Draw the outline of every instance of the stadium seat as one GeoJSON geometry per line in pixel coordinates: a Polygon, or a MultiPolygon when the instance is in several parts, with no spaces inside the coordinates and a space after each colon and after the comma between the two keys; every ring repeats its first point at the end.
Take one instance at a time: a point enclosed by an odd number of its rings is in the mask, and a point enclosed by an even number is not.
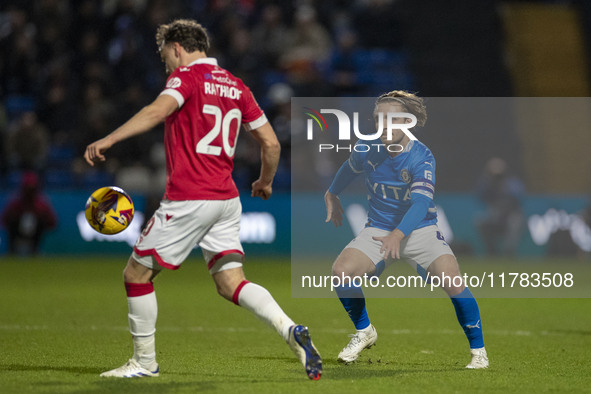
{"type": "Polygon", "coordinates": [[[47,167],[51,168],[62,169],[68,168],[71,164],[72,160],[74,159],[75,153],[73,148],[69,146],[58,146],[52,145],[50,148],[47,159],[47,167]]]}
{"type": "Polygon", "coordinates": [[[361,82],[366,86],[366,95],[371,96],[378,95],[389,89],[408,89],[412,90],[413,84],[413,79],[411,74],[408,69],[408,57],[405,52],[382,49],[372,49],[364,51],[362,55],[365,60],[363,69],[361,70],[360,77],[361,82]]]}
{"type": "Polygon", "coordinates": [[[97,188],[114,184],[114,176],[108,172],[104,171],[96,170],[98,171],[93,171],[86,173],[82,181],[82,187],[91,189],[92,188],[97,188]]]}
{"type": "Polygon", "coordinates": [[[22,95],[9,95],[3,100],[4,104],[7,114],[10,118],[16,117],[20,114],[30,111],[34,111],[36,108],[36,102],[34,96],[22,95]]]}
{"type": "Polygon", "coordinates": [[[55,189],[72,188],[74,185],[74,177],[72,173],[69,169],[59,169],[54,168],[48,169],[45,173],[45,185],[47,189],[55,189]]]}

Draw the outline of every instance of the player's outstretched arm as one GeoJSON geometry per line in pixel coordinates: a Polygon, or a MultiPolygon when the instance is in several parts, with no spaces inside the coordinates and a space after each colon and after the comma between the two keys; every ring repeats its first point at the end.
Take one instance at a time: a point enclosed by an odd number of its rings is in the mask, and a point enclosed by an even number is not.
{"type": "Polygon", "coordinates": [[[251,131],[253,136],[260,146],[261,154],[261,169],[259,179],[252,183],[252,197],[260,197],[265,201],[272,195],[272,183],[278,166],[281,148],[274,131],[269,121],[260,127],[251,131]]]}
{"type": "Polygon", "coordinates": [[[350,163],[350,159],[343,163],[337,172],[328,190],[324,196],[327,211],[326,224],[331,220],[335,227],[341,226],[344,212],[338,196],[355,178],[360,173],[354,171],[350,163]]]}
{"type": "Polygon", "coordinates": [[[344,210],[340,201],[337,195],[327,191],[324,196],[327,214],[325,222],[327,223],[331,221],[336,228],[342,225],[343,216],[344,210]]]}
{"type": "Polygon", "coordinates": [[[87,146],[84,156],[85,159],[92,167],[96,161],[106,161],[104,153],[115,144],[119,142],[134,136],[148,131],[165,120],[168,116],[178,108],[178,103],[172,96],[166,95],[160,95],[156,100],[141,110],[120,127],[105,137],[94,142],[87,146]]]}

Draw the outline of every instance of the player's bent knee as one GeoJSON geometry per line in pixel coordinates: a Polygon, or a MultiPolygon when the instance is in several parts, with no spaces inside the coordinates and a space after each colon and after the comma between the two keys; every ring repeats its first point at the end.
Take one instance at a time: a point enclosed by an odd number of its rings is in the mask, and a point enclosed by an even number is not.
{"type": "Polygon", "coordinates": [[[124,282],[129,283],[148,283],[157,275],[159,271],[155,271],[144,266],[140,264],[132,257],[130,257],[126,266],[123,271],[123,276],[124,282]]]}
{"type": "Polygon", "coordinates": [[[462,286],[456,287],[444,288],[444,290],[449,297],[452,297],[457,295],[461,293],[465,290],[466,287],[463,284],[462,286]]]}
{"type": "Polygon", "coordinates": [[[136,261],[131,257],[130,257],[123,271],[123,279],[125,283],[137,283],[138,279],[138,275],[137,271],[132,264],[136,261]]]}
{"type": "Polygon", "coordinates": [[[232,298],[233,292],[230,287],[222,285],[217,285],[216,283],[216,289],[218,294],[222,297],[227,300],[231,300],[232,298]]]}
{"type": "Polygon", "coordinates": [[[218,271],[212,275],[215,283],[218,294],[227,300],[232,301],[234,293],[238,287],[242,282],[246,280],[241,266],[240,267],[232,268],[218,271]]]}
{"type": "Polygon", "coordinates": [[[340,277],[340,276],[345,274],[345,273],[340,265],[337,262],[333,263],[333,264],[331,272],[333,276],[335,276],[340,277]]]}
{"type": "Polygon", "coordinates": [[[460,272],[459,266],[455,256],[446,254],[437,258],[431,265],[428,270],[430,276],[435,278],[435,276],[440,278],[440,287],[445,291],[448,296],[454,296],[462,292],[465,288],[465,284],[460,272]]]}
{"type": "Polygon", "coordinates": [[[237,253],[230,253],[219,258],[212,259],[208,259],[209,255],[214,254],[211,252],[204,252],[204,256],[206,257],[206,261],[208,261],[208,268],[211,275],[213,276],[217,273],[234,269],[238,269],[242,270],[244,255],[237,253]]]}
{"type": "Polygon", "coordinates": [[[362,252],[356,249],[348,248],[343,250],[334,263],[332,267],[332,275],[340,277],[347,276],[362,276],[365,274],[372,275],[375,271],[375,266],[371,260],[362,252]]]}
{"type": "Polygon", "coordinates": [[[340,278],[345,277],[356,276],[357,274],[358,268],[353,265],[342,264],[336,265],[338,264],[334,264],[332,268],[332,275],[340,278]]]}
{"type": "Polygon", "coordinates": [[[355,262],[348,258],[346,254],[341,253],[333,264],[332,269],[332,275],[336,276],[349,275],[353,274],[355,269],[355,262]]]}

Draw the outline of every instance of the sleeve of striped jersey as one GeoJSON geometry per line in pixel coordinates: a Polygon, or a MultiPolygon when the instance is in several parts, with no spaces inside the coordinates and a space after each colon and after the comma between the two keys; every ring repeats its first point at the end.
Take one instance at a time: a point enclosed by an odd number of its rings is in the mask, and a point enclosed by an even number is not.
{"type": "Polygon", "coordinates": [[[177,69],[170,75],[167,81],[165,89],[159,94],[162,95],[164,94],[172,96],[177,102],[180,109],[183,106],[185,101],[190,97],[193,91],[193,87],[194,83],[193,79],[186,72],[181,72],[177,69]]]}
{"type": "Polygon", "coordinates": [[[177,102],[179,108],[183,106],[185,100],[181,93],[174,89],[165,89],[159,94],[162,95],[169,95],[173,97],[177,102]]]}
{"type": "Polygon", "coordinates": [[[413,193],[415,194],[411,194],[411,206],[404,216],[401,222],[397,227],[398,230],[402,231],[405,236],[408,236],[418,225],[425,217],[428,211],[431,199],[421,194],[413,193]]]}
{"type": "Polygon", "coordinates": [[[243,128],[244,126],[245,130],[250,131],[258,128],[262,126],[266,123],[268,122],[268,120],[265,114],[263,113],[259,118],[251,122],[247,123],[243,123],[243,128]]]}
{"type": "Polygon", "coordinates": [[[241,101],[242,107],[241,109],[242,113],[242,123],[247,132],[258,128],[265,124],[268,121],[264,113],[258,104],[252,93],[248,87],[244,85],[243,88],[243,93],[241,101]]]}
{"type": "Polygon", "coordinates": [[[411,197],[413,193],[423,195],[427,197],[432,200],[434,196],[434,185],[431,180],[424,179],[413,180],[410,191],[411,191],[411,197]]]}
{"type": "Polygon", "coordinates": [[[358,174],[352,168],[349,163],[349,159],[342,164],[342,165],[335,176],[332,183],[329,188],[329,192],[335,194],[339,194],[355,179],[358,174]]]}
{"type": "Polygon", "coordinates": [[[432,200],[435,192],[435,161],[432,155],[429,154],[418,163],[412,174],[412,181],[410,190],[411,194],[420,194],[425,196],[432,200]]]}
{"type": "Polygon", "coordinates": [[[354,150],[350,155],[349,160],[348,158],[347,162],[353,172],[357,174],[363,172],[363,156],[362,158],[363,153],[354,150]]]}

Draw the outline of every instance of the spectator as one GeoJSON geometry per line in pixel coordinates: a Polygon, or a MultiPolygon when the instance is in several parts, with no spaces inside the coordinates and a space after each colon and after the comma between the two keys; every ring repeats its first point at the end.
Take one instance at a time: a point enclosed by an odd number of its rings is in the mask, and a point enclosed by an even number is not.
{"type": "Polygon", "coordinates": [[[17,122],[13,130],[9,132],[6,146],[7,154],[9,161],[11,167],[16,169],[35,170],[40,170],[44,168],[46,161],[49,148],[49,135],[46,128],[42,123],[38,121],[37,116],[34,112],[25,112],[17,122]]]}
{"type": "Polygon", "coordinates": [[[56,227],[57,219],[53,209],[50,203],[47,199],[40,191],[40,183],[37,174],[33,172],[25,172],[23,175],[20,192],[17,196],[10,200],[2,214],[2,222],[8,232],[9,244],[9,252],[12,254],[20,254],[24,253],[37,254],[39,249],[42,238],[46,231],[56,227]]]}
{"type": "MultiPolygon", "coordinates": [[[[108,98],[101,83],[97,82],[91,82],[85,86],[83,100],[86,111],[80,114],[81,118],[80,123],[86,131],[84,138],[94,138],[97,136],[105,134],[107,130],[111,129],[116,112],[113,102],[108,98]]],[[[80,147],[85,142],[80,141],[80,147]]]]}
{"type": "Polygon", "coordinates": [[[279,62],[287,74],[287,79],[293,87],[296,96],[326,96],[330,95],[327,82],[320,71],[322,66],[327,62],[332,46],[331,38],[329,32],[318,22],[315,9],[305,4],[296,10],[294,26],[289,30],[287,42],[279,62]]]}
{"type": "Polygon", "coordinates": [[[281,8],[275,4],[269,4],[262,10],[262,21],[254,27],[252,34],[252,41],[257,44],[254,49],[259,56],[264,65],[268,67],[275,68],[278,66],[277,62],[283,50],[288,38],[288,31],[282,20],[281,8]]]}
{"type": "Polygon", "coordinates": [[[283,64],[289,67],[299,65],[303,67],[307,64],[324,61],[330,53],[331,45],[331,39],[328,31],[318,22],[315,9],[309,6],[302,6],[296,11],[295,18],[295,25],[288,33],[287,41],[282,58],[283,64]]]}
{"type": "Polygon", "coordinates": [[[378,48],[399,49],[402,45],[402,37],[404,32],[398,19],[400,14],[396,9],[394,0],[365,0],[360,2],[360,7],[356,10],[354,18],[354,25],[359,29],[360,45],[364,48],[378,48]]]}
{"type": "MultiPolygon", "coordinates": [[[[149,54],[156,49],[148,38],[155,27],[172,19],[207,13],[207,27],[213,39],[212,54],[220,58],[221,64],[233,68],[258,97],[263,97],[274,84],[286,84],[294,96],[333,96],[336,85],[337,94],[357,95],[355,72],[357,65],[351,63],[359,52],[353,33],[349,33],[354,26],[362,46],[369,30],[375,30],[376,20],[363,27],[356,23],[358,15],[392,22],[393,0],[363,0],[352,2],[337,0],[322,2],[263,2],[223,0],[190,2],[181,0],[123,0],[102,2],[95,0],[66,1],[52,0],[39,1],[5,0],[0,3],[0,98],[10,127],[0,128],[0,171],[3,175],[15,168],[37,169],[44,164],[43,157],[23,164],[11,150],[8,140],[23,113],[33,112],[47,131],[46,148],[61,148],[66,140],[71,150],[81,150],[91,140],[122,118],[129,118],[129,108],[137,108],[145,98],[158,94],[164,81],[160,59],[149,54]],[[333,64],[333,75],[326,70],[334,50],[332,37],[340,37],[339,56],[333,64]]],[[[117,148],[129,154],[116,154],[123,164],[133,164],[126,159],[131,155],[151,170],[149,153],[157,138],[148,136],[117,148]]],[[[57,157],[48,162],[47,172],[71,168],[78,175],[70,178],[86,179],[83,168],[65,158],[57,157]]],[[[286,103],[279,105],[269,102],[283,127],[289,111],[286,103]]],[[[388,33],[394,26],[382,26],[375,32],[380,40],[400,39],[398,34],[391,38],[388,33]]],[[[289,157],[289,138],[282,138],[285,156],[289,157]]],[[[250,188],[249,178],[239,179],[238,183],[250,188]]],[[[288,191],[288,183],[277,182],[278,187],[288,191]]],[[[250,170],[236,176],[250,177],[250,170]]],[[[279,168],[289,167],[283,158],[279,168]]],[[[382,44],[372,42],[371,47],[382,44]]]]}
{"type": "Polygon", "coordinates": [[[230,45],[224,57],[224,66],[225,66],[235,71],[235,75],[243,80],[250,81],[250,86],[258,86],[261,67],[260,66],[260,59],[253,51],[253,46],[251,43],[251,35],[249,30],[245,29],[238,29],[231,35],[230,45]]]}
{"type": "Polygon", "coordinates": [[[0,176],[4,175],[7,169],[7,164],[6,155],[3,153],[6,152],[5,147],[6,141],[7,127],[7,123],[6,114],[3,106],[0,102],[0,176]]]}
{"type": "Polygon", "coordinates": [[[477,186],[477,194],[479,198],[486,206],[486,210],[482,216],[477,219],[476,223],[485,244],[487,255],[513,255],[516,251],[524,224],[524,217],[520,200],[524,192],[524,185],[517,177],[509,174],[506,162],[499,158],[492,158],[488,162],[477,186]]]}
{"type": "Polygon", "coordinates": [[[361,94],[362,85],[360,79],[360,74],[363,67],[363,63],[367,62],[362,53],[357,46],[357,36],[354,32],[349,30],[341,33],[337,39],[337,46],[333,52],[330,62],[329,79],[333,86],[337,96],[355,96],[361,94]]]}
{"type": "Polygon", "coordinates": [[[35,62],[35,58],[37,50],[34,39],[36,28],[34,24],[30,22],[29,17],[26,11],[13,6],[8,8],[3,16],[4,21],[0,35],[0,60],[0,91],[4,94],[11,94],[20,95],[30,93],[33,91],[37,63],[35,62]]]}

